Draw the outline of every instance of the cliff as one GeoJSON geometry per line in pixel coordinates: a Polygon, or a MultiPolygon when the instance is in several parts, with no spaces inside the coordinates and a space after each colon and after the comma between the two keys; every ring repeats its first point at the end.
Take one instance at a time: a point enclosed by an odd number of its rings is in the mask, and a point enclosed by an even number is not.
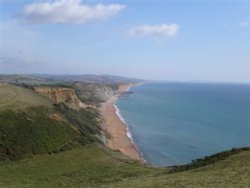
{"type": "Polygon", "coordinates": [[[58,104],[58,103],[62,102],[68,106],[69,107],[75,109],[84,108],[88,106],[86,105],[79,100],[74,90],[70,88],[56,87],[35,87],[34,90],[42,95],[46,96],[58,104]]]}
{"type": "Polygon", "coordinates": [[[71,86],[75,89],[76,93],[80,100],[87,104],[95,106],[99,106],[100,104],[100,103],[104,102],[114,95],[115,90],[119,89],[117,84],[107,84],[93,83],[89,83],[79,82],[72,85],[74,86],[71,86]]]}

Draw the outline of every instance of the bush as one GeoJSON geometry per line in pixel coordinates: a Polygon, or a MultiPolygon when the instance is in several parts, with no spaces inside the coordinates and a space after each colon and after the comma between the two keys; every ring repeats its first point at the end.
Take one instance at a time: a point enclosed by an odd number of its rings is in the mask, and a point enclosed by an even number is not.
{"type": "Polygon", "coordinates": [[[192,160],[192,163],[185,165],[176,166],[172,166],[172,168],[170,171],[170,173],[180,172],[189,170],[205,166],[210,164],[215,163],[218,161],[227,159],[230,156],[239,153],[243,151],[250,151],[250,147],[244,147],[242,148],[232,148],[231,150],[218,153],[214,154],[210,156],[205,156],[204,158],[200,159],[192,160]]]}

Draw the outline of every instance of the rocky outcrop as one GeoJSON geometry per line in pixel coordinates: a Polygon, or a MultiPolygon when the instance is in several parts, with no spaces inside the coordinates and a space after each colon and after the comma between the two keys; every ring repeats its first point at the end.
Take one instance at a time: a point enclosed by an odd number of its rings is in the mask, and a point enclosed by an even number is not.
{"type": "Polygon", "coordinates": [[[88,105],[86,105],[79,100],[74,90],[70,88],[56,87],[34,87],[35,91],[49,98],[55,102],[56,103],[64,102],[68,107],[75,109],[84,108],[88,105]]]}

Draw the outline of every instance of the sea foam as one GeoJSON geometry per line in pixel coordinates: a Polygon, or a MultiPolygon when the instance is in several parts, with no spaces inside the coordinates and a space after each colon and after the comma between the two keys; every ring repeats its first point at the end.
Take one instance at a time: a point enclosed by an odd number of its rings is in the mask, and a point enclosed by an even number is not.
{"type": "Polygon", "coordinates": [[[127,123],[122,116],[117,106],[116,105],[112,105],[114,106],[116,115],[118,116],[121,121],[125,124],[126,128],[126,132],[127,136],[131,141],[133,144],[134,144],[132,135],[130,131],[127,123]]]}
{"type": "Polygon", "coordinates": [[[135,147],[137,151],[138,153],[139,151],[139,155],[142,162],[143,160],[143,163],[148,163],[145,158],[144,160],[144,158],[143,156],[144,156],[143,152],[139,150],[133,139],[133,137],[129,128],[128,124],[122,116],[118,107],[114,104],[113,105],[115,109],[115,112],[116,114],[119,118],[124,124],[126,127],[126,134],[129,139],[131,142],[135,147]]]}

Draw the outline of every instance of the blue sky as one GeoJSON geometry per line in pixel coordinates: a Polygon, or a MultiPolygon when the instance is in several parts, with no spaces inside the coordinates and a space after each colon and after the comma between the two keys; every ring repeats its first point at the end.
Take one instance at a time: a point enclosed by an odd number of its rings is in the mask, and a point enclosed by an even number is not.
{"type": "Polygon", "coordinates": [[[143,0],[112,1],[82,0],[0,0],[1,11],[0,16],[1,23],[0,34],[0,73],[12,74],[17,73],[45,73],[68,74],[109,74],[149,79],[176,81],[200,81],[223,82],[250,82],[250,0],[205,0],[201,1],[195,0],[167,0],[163,1],[143,0]]]}

